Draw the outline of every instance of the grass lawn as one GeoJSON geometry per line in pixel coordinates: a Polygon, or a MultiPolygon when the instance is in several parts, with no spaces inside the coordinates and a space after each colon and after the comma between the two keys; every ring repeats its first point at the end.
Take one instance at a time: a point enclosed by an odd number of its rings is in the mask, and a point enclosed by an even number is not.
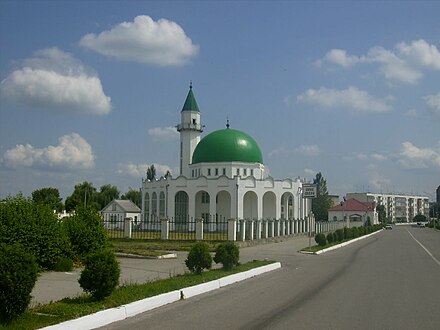
{"type": "MultiPolygon", "coordinates": [[[[186,240],[179,240],[181,241],[173,240],[145,240],[123,239],[113,239],[109,241],[111,241],[113,248],[115,252],[124,253],[135,254],[145,256],[157,256],[165,254],[170,253],[170,251],[189,251],[196,241],[186,240]]],[[[208,246],[210,251],[213,253],[218,245],[224,241],[207,241],[205,242],[208,246]]]]}
{"type": "Polygon", "coordinates": [[[162,280],[155,281],[142,284],[133,284],[121,286],[117,289],[108,297],[101,301],[94,301],[91,296],[86,294],[76,298],[68,298],[55,302],[35,307],[28,310],[21,316],[7,325],[0,323],[0,329],[36,329],[94,313],[102,310],[119,306],[149,297],[218,279],[225,276],[249,270],[258,267],[273,263],[275,261],[254,261],[237,266],[230,271],[225,271],[221,269],[216,269],[204,272],[200,275],[189,273],[162,280]]]}

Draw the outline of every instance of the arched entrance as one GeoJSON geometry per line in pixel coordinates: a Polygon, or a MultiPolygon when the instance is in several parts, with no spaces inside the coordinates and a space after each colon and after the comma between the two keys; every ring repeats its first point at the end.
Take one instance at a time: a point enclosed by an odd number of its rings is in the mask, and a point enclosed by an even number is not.
{"type": "Polygon", "coordinates": [[[281,218],[284,219],[293,219],[294,215],[293,216],[294,204],[294,197],[292,193],[288,192],[287,192],[282,195],[281,200],[281,206],[280,204],[281,210],[281,218]]]}
{"type": "Polygon", "coordinates": [[[275,219],[276,217],[276,195],[272,192],[266,192],[263,197],[263,218],[266,219],[275,219]]]}
{"type": "Polygon", "coordinates": [[[231,210],[231,196],[229,192],[225,191],[219,191],[216,197],[216,217],[218,221],[226,221],[232,217],[231,210]]]}
{"type": "Polygon", "coordinates": [[[243,218],[246,219],[257,219],[258,217],[258,199],[256,193],[252,191],[247,191],[249,192],[246,192],[243,198],[243,218]]]}
{"type": "Polygon", "coordinates": [[[211,198],[208,192],[202,190],[202,191],[197,192],[195,196],[195,219],[199,219],[203,218],[205,223],[209,222],[210,218],[210,208],[211,198]]]}
{"type": "Polygon", "coordinates": [[[175,210],[174,219],[176,224],[186,224],[188,223],[189,211],[188,213],[189,207],[189,202],[188,194],[184,191],[180,191],[176,193],[175,198],[175,210]]]}

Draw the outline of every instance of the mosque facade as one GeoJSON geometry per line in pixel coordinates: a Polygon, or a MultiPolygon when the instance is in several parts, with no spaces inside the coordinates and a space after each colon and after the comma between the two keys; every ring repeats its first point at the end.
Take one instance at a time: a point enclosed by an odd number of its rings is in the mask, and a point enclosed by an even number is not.
{"type": "Polygon", "coordinates": [[[176,177],[166,176],[156,180],[142,179],[142,218],[144,224],[152,223],[158,219],[169,219],[177,223],[184,224],[196,219],[200,219],[209,224],[231,219],[242,220],[290,220],[305,219],[311,210],[311,199],[304,198],[303,191],[304,180],[300,178],[277,180],[268,175],[263,159],[262,153],[256,141],[246,133],[229,127],[212,132],[202,138],[203,126],[201,120],[201,114],[191,85],[181,112],[181,121],[176,127],[180,135],[180,174],[176,177]]]}

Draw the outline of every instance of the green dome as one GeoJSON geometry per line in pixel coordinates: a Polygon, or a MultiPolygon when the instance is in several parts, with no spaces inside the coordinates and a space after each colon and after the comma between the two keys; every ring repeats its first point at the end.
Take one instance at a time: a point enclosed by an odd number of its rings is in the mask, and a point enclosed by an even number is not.
{"type": "Polygon", "coordinates": [[[263,163],[262,153],[257,143],[252,137],[241,131],[227,128],[215,131],[209,134],[199,142],[194,151],[192,159],[192,164],[207,162],[231,162],[235,161],[240,162],[259,163],[263,163]]]}

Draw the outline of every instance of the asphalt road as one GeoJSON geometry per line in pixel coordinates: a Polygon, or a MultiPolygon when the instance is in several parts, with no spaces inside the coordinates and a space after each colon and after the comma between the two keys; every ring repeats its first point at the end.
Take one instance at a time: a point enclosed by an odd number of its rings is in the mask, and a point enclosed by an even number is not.
{"type": "Polygon", "coordinates": [[[303,255],[293,252],[279,254],[276,259],[282,262],[283,268],[255,278],[186,300],[171,304],[107,326],[105,329],[440,329],[440,233],[426,228],[417,228],[403,226],[388,230],[345,247],[319,256],[303,255]]]}

